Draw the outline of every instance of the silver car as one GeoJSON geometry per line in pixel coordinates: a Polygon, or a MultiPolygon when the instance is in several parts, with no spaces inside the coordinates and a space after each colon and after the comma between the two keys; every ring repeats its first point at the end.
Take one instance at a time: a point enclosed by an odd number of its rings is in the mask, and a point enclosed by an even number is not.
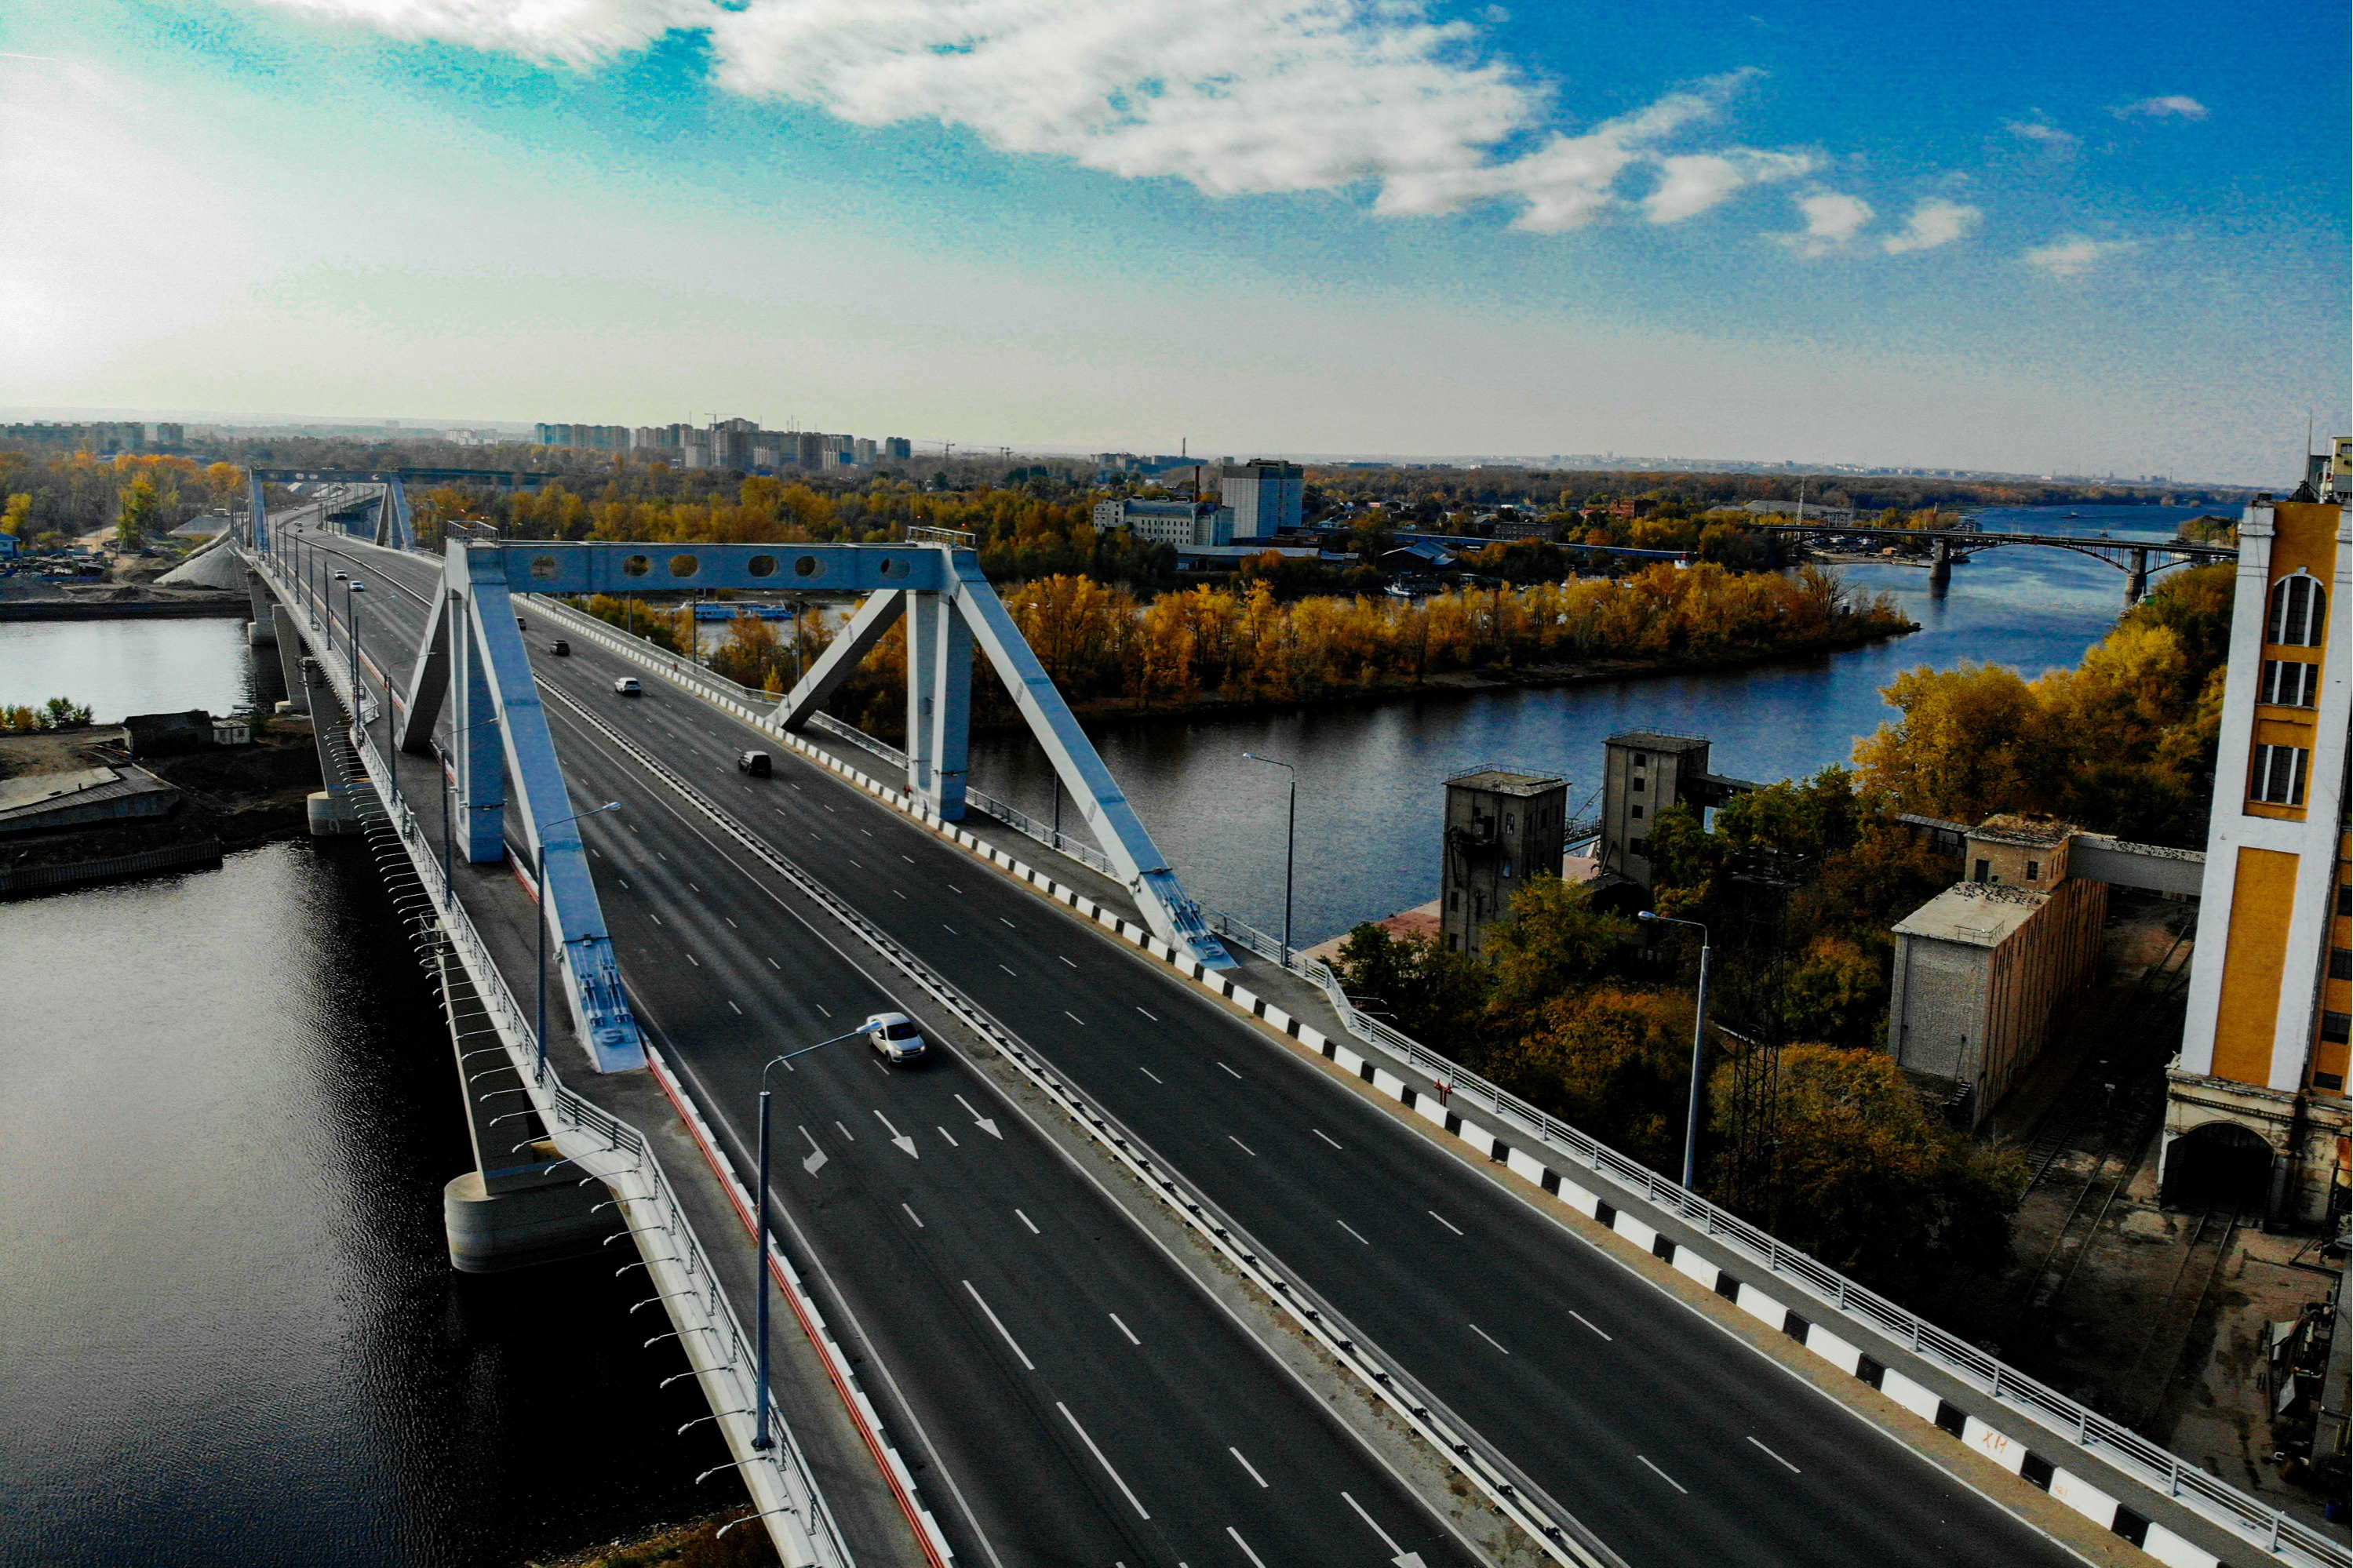
{"type": "Polygon", "coordinates": [[[890,1012],[871,1016],[861,1026],[871,1045],[887,1060],[896,1065],[918,1061],[926,1052],[926,1042],[918,1026],[904,1013],[890,1012]]]}

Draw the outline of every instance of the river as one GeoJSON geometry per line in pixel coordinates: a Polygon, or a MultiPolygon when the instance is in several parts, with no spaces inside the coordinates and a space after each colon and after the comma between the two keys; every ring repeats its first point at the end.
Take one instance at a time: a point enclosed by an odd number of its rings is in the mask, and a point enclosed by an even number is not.
{"type": "MultiPolygon", "coordinates": [[[[708,1428],[683,1441],[671,1432],[700,1407],[691,1384],[654,1392],[679,1358],[626,1310],[641,1294],[594,1262],[485,1280],[452,1275],[443,1255],[438,1188],[469,1157],[442,1026],[361,846],[296,841],[232,856],[219,870],[0,905],[0,1564],[517,1564],[718,1504],[690,1480],[724,1457],[708,1428]]],[[[1308,942],[1433,896],[1442,775],[1482,760],[1558,770],[1588,792],[1606,733],[1638,726],[1710,736],[1717,771],[1771,780],[1840,762],[1886,714],[1877,691],[1900,668],[1988,658],[2031,672],[2075,661],[2120,610],[2121,574],[2068,552],[2003,550],[1960,569],[1941,598],[1913,568],[1842,568],[1857,590],[1894,592],[1924,631],[1879,647],[1744,670],[1268,715],[1117,724],[1098,736],[1104,754],[1195,895],[1271,928],[1281,921],[1283,781],[1239,753],[1282,755],[1300,768],[1298,933],[1308,942]]],[[[274,697],[232,620],[0,625],[0,699],[72,695],[100,717],[274,697]]],[[[994,737],[975,750],[975,782],[1042,814],[1052,798],[1042,760],[1028,742],[994,737]]],[[[1985,526],[2168,537],[2183,510],[2084,508],[2079,519],[1990,511],[1985,526]]]]}

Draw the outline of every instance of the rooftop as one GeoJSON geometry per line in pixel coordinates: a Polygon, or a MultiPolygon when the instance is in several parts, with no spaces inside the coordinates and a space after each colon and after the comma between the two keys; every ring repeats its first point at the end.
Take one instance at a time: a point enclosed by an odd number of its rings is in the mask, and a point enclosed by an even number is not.
{"type": "Polygon", "coordinates": [[[1892,928],[1896,934],[1989,948],[1998,946],[2027,921],[2048,900],[2049,894],[1998,883],[1964,882],[1952,887],[1913,911],[1892,928]]]}
{"type": "Polygon", "coordinates": [[[1567,785],[1565,778],[1510,769],[1488,767],[1450,776],[1445,782],[1449,788],[1464,788],[1517,796],[1530,796],[1567,785]]]}
{"type": "Polygon", "coordinates": [[[2073,826],[2054,818],[2004,814],[1992,816],[1967,831],[1970,840],[2036,847],[2054,847],[2064,841],[2075,832],[2073,826]]]}
{"type": "Polygon", "coordinates": [[[1680,753],[1706,748],[1710,743],[1705,738],[1646,731],[1627,731],[1609,737],[1605,743],[1609,746],[1641,749],[1667,752],[1680,753]]]}

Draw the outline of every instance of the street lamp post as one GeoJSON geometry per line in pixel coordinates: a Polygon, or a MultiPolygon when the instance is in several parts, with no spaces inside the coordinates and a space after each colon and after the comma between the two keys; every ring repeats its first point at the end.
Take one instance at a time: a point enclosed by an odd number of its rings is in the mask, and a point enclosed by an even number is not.
{"type": "Polygon", "coordinates": [[[454,905],[454,890],[452,852],[452,797],[455,783],[448,751],[436,740],[433,743],[440,784],[441,828],[445,899],[454,905]]]}
{"type": "Polygon", "coordinates": [[[544,833],[552,828],[620,808],[622,803],[616,800],[585,812],[577,813],[545,825],[534,836],[533,889],[537,903],[537,993],[536,1034],[537,1064],[541,1076],[544,1075],[547,1049],[545,1026],[546,1003],[547,895],[544,875],[544,833]]]}
{"type": "Polygon", "coordinates": [[[776,1066],[824,1047],[850,1037],[862,1031],[852,1031],[772,1058],[764,1066],[758,1097],[758,1184],[754,1198],[757,1208],[755,1267],[758,1276],[757,1321],[757,1429],[752,1447],[764,1452],[774,1446],[770,1433],[769,1273],[767,1265],[769,1192],[771,1092],[767,1086],[767,1075],[776,1066]]]}
{"type": "Polygon", "coordinates": [[[1288,775],[1288,794],[1286,825],[1285,886],[1282,944],[1282,962],[1287,969],[1292,948],[1292,929],[1294,850],[1295,839],[1296,770],[1287,763],[1245,752],[1243,758],[1283,768],[1288,775]]]}
{"type": "Polygon", "coordinates": [[[1703,922],[1659,915],[1654,911],[1641,911],[1637,918],[1643,921],[1690,926],[1702,931],[1697,987],[1697,1000],[1682,1184],[1688,1190],[1695,1190],[1695,1156],[1702,1092],[1711,950],[1708,927],[1703,922]]]}
{"type": "MultiPolygon", "coordinates": [[[[332,651],[334,645],[334,627],[332,611],[332,588],[324,582],[322,565],[322,584],[323,616],[326,623],[325,631],[329,651],[332,651]]],[[[332,574],[332,582],[349,582],[349,574],[337,572],[332,574]]]]}
{"type": "Polygon", "coordinates": [[[351,694],[352,715],[354,724],[364,728],[365,721],[362,710],[362,691],[358,673],[359,642],[355,620],[355,594],[366,591],[365,583],[343,578],[346,582],[346,611],[345,625],[348,658],[348,677],[351,694]]]}

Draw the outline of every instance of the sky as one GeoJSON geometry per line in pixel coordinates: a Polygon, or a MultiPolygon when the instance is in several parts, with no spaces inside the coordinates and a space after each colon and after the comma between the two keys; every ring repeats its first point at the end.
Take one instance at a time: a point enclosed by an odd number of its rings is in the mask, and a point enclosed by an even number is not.
{"type": "Polygon", "coordinates": [[[724,416],[966,447],[1439,457],[1606,453],[2131,475],[2271,485],[2294,477],[2308,418],[2322,436],[2348,432],[2348,22],[2344,5],[2200,1],[1937,7],[1859,3],[1424,5],[1409,0],[52,0],[0,13],[0,411],[23,418],[84,411],[641,425],[724,416]]]}

